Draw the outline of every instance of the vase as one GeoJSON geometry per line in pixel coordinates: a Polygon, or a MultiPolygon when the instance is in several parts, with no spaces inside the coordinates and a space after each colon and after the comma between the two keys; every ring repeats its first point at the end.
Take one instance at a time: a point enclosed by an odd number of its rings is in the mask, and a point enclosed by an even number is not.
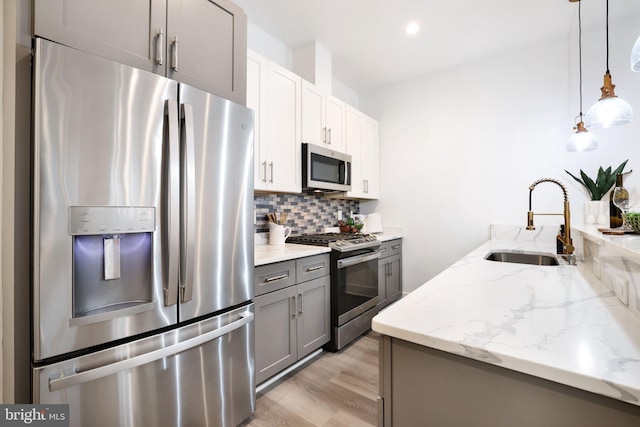
{"type": "Polygon", "coordinates": [[[585,207],[585,224],[593,224],[597,225],[608,226],[609,222],[608,204],[600,200],[591,200],[585,207]]]}
{"type": "Polygon", "coordinates": [[[584,216],[585,214],[584,223],[589,225],[596,224],[598,213],[599,215],[599,209],[595,203],[598,201],[590,201],[584,205],[584,216]]]}
{"type": "Polygon", "coordinates": [[[604,226],[608,226],[609,224],[609,220],[608,203],[604,201],[601,200],[596,202],[598,205],[597,217],[594,213],[594,215],[596,219],[596,224],[604,226]]]}

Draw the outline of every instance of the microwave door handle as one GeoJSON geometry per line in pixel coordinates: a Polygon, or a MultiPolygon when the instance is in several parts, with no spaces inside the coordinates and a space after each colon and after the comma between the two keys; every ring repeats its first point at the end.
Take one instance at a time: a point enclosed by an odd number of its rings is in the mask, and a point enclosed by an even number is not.
{"type": "Polygon", "coordinates": [[[74,372],[66,373],[57,378],[53,378],[49,379],[49,390],[53,392],[99,379],[123,371],[132,369],[188,350],[202,345],[208,342],[228,334],[246,325],[254,320],[254,314],[250,312],[239,313],[240,318],[226,325],[219,328],[167,347],[162,348],[146,353],[116,362],[78,373],[74,372]]]}
{"type": "Polygon", "coordinates": [[[192,300],[193,287],[195,223],[195,161],[194,146],[195,142],[194,129],[193,107],[189,104],[182,104],[182,113],[184,122],[183,127],[182,150],[182,189],[183,205],[182,203],[183,214],[181,242],[181,281],[180,286],[181,302],[186,302],[192,300]]]}
{"type": "Polygon", "coordinates": [[[167,100],[165,106],[165,120],[167,120],[167,129],[168,135],[166,136],[168,147],[168,180],[167,197],[168,203],[167,210],[168,214],[163,220],[163,228],[169,237],[167,244],[167,248],[166,255],[163,259],[167,266],[168,276],[163,288],[165,306],[171,306],[177,304],[178,286],[178,271],[180,252],[180,245],[179,236],[180,228],[179,219],[180,213],[179,209],[180,197],[180,174],[179,176],[180,156],[179,148],[180,142],[178,104],[176,100],[167,100]]]}
{"type": "Polygon", "coordinates": [[[349,162],[346,161],[344,162],[345,166],[345,171],[344,180],[343,184],[346,185],[348,184],[349,170],[349,162]]]}

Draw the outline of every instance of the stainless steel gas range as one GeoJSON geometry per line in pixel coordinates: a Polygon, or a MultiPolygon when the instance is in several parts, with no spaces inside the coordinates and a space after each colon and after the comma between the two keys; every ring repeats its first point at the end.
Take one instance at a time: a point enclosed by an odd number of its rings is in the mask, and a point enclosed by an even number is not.
{"type": "Polygon", "coordinates": [[[330,255],[331,261],[331,320],[332,330],[331,341],[324,347],[328,350],[337,351],[371,328],[371,320],[377,311],[376,307],[379,301],[378,286],[378,264],[380,243],[374,235],[355,233],[325,233],[320,234],[292,236],[287,239],[287,243],[291,243],[330,247],[332,251],[330,255]]]}

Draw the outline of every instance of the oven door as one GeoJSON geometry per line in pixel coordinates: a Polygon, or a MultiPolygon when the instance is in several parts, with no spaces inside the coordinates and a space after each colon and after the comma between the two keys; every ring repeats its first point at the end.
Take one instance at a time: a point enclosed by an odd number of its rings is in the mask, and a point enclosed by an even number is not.
{"type": "Polygon", "coordinates": [[[378,263],[379,255],[378,246],[374,249],[368,249],[359,251],[342,253],[335,263],[335,285],[332,290],[337,306],[337,327],[342,325],[373,307],[379,302],[378,289],[378,263]]]}

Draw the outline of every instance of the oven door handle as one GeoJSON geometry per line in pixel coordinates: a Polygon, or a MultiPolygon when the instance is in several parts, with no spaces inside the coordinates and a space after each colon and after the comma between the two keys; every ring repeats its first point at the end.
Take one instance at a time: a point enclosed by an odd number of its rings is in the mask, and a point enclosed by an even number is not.
{"type": "Polygon", "coordinates": [[[337,261],[337,268],[339,269],[344,268],[379,258],[379,252],[375,252],[375,253],[343,259],[337,261]]]}

